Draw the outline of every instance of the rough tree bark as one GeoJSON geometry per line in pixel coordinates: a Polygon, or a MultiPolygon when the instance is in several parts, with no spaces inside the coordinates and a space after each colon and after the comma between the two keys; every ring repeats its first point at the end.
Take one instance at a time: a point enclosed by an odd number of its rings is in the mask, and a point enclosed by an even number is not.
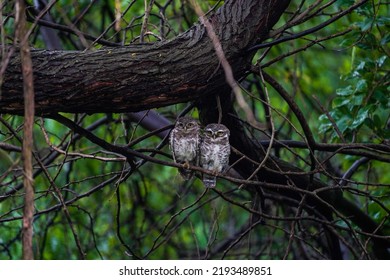
{"type": "MultiPolygon", "coordinates": [[[[36,114],[43,114],[59,112],[87,113],[106,112],[132,112],[195,100],[199,97],[215,93],[220,88],[225,86],[225,76],[216,56],[214,48],[203,25],[195,24],[192,28],[172,40],[153,44],[140,44],[117,48],[111,48],[94,51],[57,51],[37,50],[32,52],[36,98],[36,114]]],[[[261,0],[228,1],[209,19],[221,41],[225,54],[233,69],[236,78],[240,78],[250,65],[253,53],[248,53],[244,50],[256,42],[263,40],[289,4],[290,0],[265,1],[261,0]]],[[[1,90],[0,113],[23,114],[23,101],[20,65],[20,60],[16,54],[8,65],[1,90]]]]}

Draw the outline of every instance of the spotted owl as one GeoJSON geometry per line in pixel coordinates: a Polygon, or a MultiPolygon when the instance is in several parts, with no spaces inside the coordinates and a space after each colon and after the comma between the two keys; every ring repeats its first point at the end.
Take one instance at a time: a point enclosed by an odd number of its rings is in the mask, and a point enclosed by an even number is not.
{"type": "MultiPolygon", "coordinates": [[[[173,130],[171,131],[170,138],[170,147],[172,151],[174,161],[181,164],[198,166],[200,135],[200,129],[199,125],[196,120],[190,117],[185,116],[178,119],[173,130]]],[[[188,180],[192,177],[193,173],[192,171],[184,168],[179,168],[179,172],[184,179],[188,180]]]]}
{"type": "MultiPolygon", "coordinates": [[[[229,164],[230,148],[229,139],[230,133],[229,129],[225,126],[221,124],[210,124],[205,127],[200,146],[200,167],[212,171],[216,173],[220,173],[226,170],[229,164]]],[[[203,182],[205,187],[212,188],[216,187],[216,176],[205,174],[203,174],[203,182]]]]}

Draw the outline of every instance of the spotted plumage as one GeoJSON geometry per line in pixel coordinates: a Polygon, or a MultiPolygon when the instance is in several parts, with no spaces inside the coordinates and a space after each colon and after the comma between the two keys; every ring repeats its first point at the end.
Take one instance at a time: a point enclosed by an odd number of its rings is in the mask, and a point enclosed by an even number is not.
{"type": "MultiPolygon", "coordinates": [[[[204,128],[204,132],[202,136],[202,140],[200,146],[200,167],[214,172],[215,173],[219,173],[224,172],[227,168],[229,163],[230,149],[229,139],[230,133],[229,129],[225,126],[221,124],[209,124],[204,128]]],[[[216,176],[211,175],[207,174],[203,174],[203,178],[202,179],[205,187],[212,188],[216,186],[216,176]]]]}
{"type": "MultiPolygon", "coordinates": [[[[173,130],[171,131],[170,138],[170,147],[172,151],[174,161],[181,164],[198,166],[199,149],[200,137],[200,129],[199,125],[196,120],[190,117],[185,116],[178,119],[173,130]]],[[[179,168],[179,172],[184,179],[188,180],[193,176],[193,172],[191,170],[184,168],[179,168]]]]}

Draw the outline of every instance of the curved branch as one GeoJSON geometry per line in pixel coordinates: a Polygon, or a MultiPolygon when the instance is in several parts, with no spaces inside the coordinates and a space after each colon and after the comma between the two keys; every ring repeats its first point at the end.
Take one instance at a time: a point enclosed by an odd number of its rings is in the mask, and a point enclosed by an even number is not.
{"type": "MultiPolygon", "coordinates": [[[[224,73],[220,66],[212,43],[207,35],[204,25],[198,23],[186,32],[181,34],[174,39],[153,44],[138,44],[125,47],[110,48],[87,52],[75,51],[56,51],[36,50],[31,53],[33,63],[37,114],[47,114],[61,112],[85,113],[108,112],[132,112],[195,100],[199,97],[215,93],[216,90],[226,85],[224,73]]],[[[290,2],[289,0],[278,0],[274,1],[258,0],[235,1],[231,0],[226,2],[217,12],[208,19],[220,41],[225,54],[237,78],[242,77],[249,67],[253,53],[242,54],[244,49],[255,42],[264,39],[290,2]]],[[[22,84],[20,78],[20,61],[16,54],[10,61],[6,70],[1,90],[0,113],[23,114],[22,84]]]]}

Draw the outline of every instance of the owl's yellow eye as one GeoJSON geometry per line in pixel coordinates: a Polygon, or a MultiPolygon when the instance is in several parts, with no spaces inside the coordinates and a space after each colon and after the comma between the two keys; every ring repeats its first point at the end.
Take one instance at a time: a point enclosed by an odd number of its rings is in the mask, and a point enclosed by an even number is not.
{"type": "Polygon", "coordinates": [[[188,123],[187,126],[187,128],[190,128],[194,126],[194,123],[188,123]]]}
{"type": "Polygon", "coordinates": [[[224,135],[224,131],[218,131],[217,134],[218,137],[220,137],[224,135]]]}
{"type": "Polygon", "coordinates": [[[213,134],[211,130],[206,130],[205,133],[206,135],[211,137],[213,134]]]}

